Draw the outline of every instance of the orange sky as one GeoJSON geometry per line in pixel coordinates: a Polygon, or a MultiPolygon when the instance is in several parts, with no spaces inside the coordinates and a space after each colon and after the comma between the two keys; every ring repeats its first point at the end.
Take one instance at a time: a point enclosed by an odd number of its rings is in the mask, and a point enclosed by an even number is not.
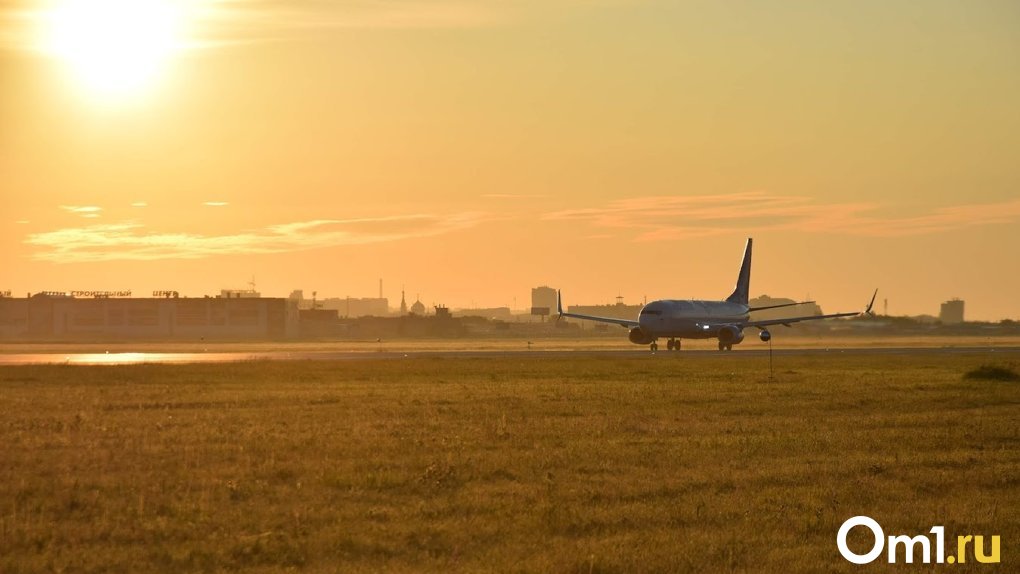
{"type": "MultiPolygon", "coordinates": [[[[0,291],[174,289],[193,297],[245,286],[253,275],[263,294],[285,296],[294,288],[329,296],[375,296],[379,277],[394,302],[402,285],[425,302],[462,306],[529,305],[530,288],[544,283],[561,288],[570,304],[666,297],[724,297],[732,287],[744,238],[756,237],[752,294],[816,298],[827,312],[859,309],[876,286],[894,314],[937,313],[940,301],[961,296],[970,319],[1020,318],[1020,105],[1020,7],[1014,2],[725,2],[533,0],[368,1],[194,0],[173,4],[174,29],[149,32],[145,15],[117,0],[97,0],[115,12],[102,18],[59,20],[67,2],[0,1],[0,291]],[[157,35],[173,45],[150,44],[157,35]]],[[[135,0],[162,10],[167,2],[135,0]]]]}

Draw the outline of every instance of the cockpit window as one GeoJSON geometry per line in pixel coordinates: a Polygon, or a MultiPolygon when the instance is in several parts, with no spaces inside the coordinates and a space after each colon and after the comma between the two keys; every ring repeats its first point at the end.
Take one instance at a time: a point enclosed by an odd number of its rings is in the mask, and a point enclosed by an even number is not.
{"type": "Polygon", "coordinates": [[[642,309],[640,313],[640,315],[661,315],[662,311],[661,310],[651,309],[642,309]]]}

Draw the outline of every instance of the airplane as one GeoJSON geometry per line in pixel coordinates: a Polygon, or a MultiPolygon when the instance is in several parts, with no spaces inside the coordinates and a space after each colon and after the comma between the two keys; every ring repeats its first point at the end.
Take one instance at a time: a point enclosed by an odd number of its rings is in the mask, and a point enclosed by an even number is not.
{"type": "Polygon", "coordinates": [[[759,328],[759,338],[764,342],[771,341],[771,333],[767,328],[776,325],[790,326],[795,322],[857,316],[864,314],[871,315],[877,288],[864,312],[850,312],[753,321],[749,320],[749,312],[808,304],[812,301],[756,307],[748,306],[751,259],[753,239],[748,237],[734,292],[723,301],[705,300],[655,300],[643,306],[637,320],[631,320],[563,312],[561,292],[557,292],[557,317],[573,318],[620,325],[629,329],[629,339],[632,343],[649,346],[652,351],[658,351],[658,339],[667,338],[667,350],[680,350],[682,339],[706,339],[717,338],[719,351],[729,351],[744,340],[743,331],[748,328],[759,328]]]}

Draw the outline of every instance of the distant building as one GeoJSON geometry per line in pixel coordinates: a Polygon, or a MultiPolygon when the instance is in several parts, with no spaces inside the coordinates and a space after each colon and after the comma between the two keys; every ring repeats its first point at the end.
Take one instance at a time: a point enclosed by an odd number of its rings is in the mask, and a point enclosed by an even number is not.
{"type": "Polygon", "coordinates": [[[280,298],[229,297],[181,298],[83,298],[36,296],[27,299],[13,298],[0,300],[0,339],[81,341],[86,340],[187,339],[282,339],[297,336],[298,315],[296,302],[280,298]]]}
{"type": "Polygon", "coordinates": [[[939,319],[943,324],[956,324],[964,322],[964,301],[958,298],[954,298],[941,304],[939,319]]]}
{"type": "Polygon", "coordinates": [[[531,296],[531,314],[544,316],[552,314],[556,312],[557,304],[557,291],[551,287],[545,286],[541,286],[532,289],[531,296]]]}
{"type": "Polygon", "coordinates": [[[454,312],[454,316],[459,317],[479,317],[491,320],[499,320],[508,321],[513,319],[510,307],[496,307],[494,308],[470,308],[458,309],[454,312]]]}
{"type": "Polygon", "coordinates": [[[239,289],[223,289],[218,297],[221,298],[261,298],[261,293],[252,289],[247,289],[243,290],[239,289]]]}
{"type": "Polygon", "coordinates": [[[411,305],[410,310],[411,314],[419,316],[424,316],[426,312],[426,308],[420,300],[420,294],[416,299],[415,303],[411,305]]]}
{"type": "Polygon", "coordinates": [[[317,308],[326,309],[337,310],[340,316],[348,318],[353,318],[369,316],[384,317],[390,314],[388,302],[387,298],[361,298],[347,297],[345,298],[329,298],[318,302],[317,308]]]}
{"type": "MultiPolygon", "coordinates": [[[[603,317],[634,320],[638,319],[640,312],[644,305],[643,304],[633,305],[628,305],[623,302],[623,297],[616,297],[617,301],[615,304],[595,305],[577,305],[569,306],[567,311],[573,313],[603,317]]],[[[605,325],[602,323],[580,320],[580,325],[585,326],[590,324],[597,325],[605,325]]],[[[570,321],[578,321],[575,318],[570,321]]]]}
{"type": "Polygon", "coordinates": [[[338,320],[338,311],[334,309],[319,309],[303,309],[299,310],[299,333],[301,337],[312,337],[335,336],[339,334],[346,325],[340,324],[338,320]]]}
{"type": "Polygon", "coordinates": [[[404,290],[402,290],[401,294],[400,313],[399,311],[400,316],[404,316],[408,314],[408,307],[406,301],[404,290]]]}

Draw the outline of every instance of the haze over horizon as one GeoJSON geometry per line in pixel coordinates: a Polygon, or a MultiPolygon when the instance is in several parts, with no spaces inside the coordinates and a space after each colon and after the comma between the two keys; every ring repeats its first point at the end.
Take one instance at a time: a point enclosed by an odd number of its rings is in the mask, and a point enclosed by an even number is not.
{"type": "Polygon", "coordinates": [[[264,295],[375,296],[382,277],[392,305],[405,285],[409,298],[461,307],[527,306],[531,286],[561,287],[569,305],[662,298],[725,298],[733,284],[745,238],[755,238],[751,294],[817,299],[828,313],[861,309],[876,286],[893,315],[937,314],[939,303],[956,296],[966,300],[968,320],[1020,319],[1020,161],[1020,3],[1005,1],[724,2],[487,0],[284,2],[280,0],[95,0],[87,14],[72,0],[0,1],[0,290],[17,295],[45,290],[176,290],[193,297],[245,286],[253,274],[264,295]]]}

